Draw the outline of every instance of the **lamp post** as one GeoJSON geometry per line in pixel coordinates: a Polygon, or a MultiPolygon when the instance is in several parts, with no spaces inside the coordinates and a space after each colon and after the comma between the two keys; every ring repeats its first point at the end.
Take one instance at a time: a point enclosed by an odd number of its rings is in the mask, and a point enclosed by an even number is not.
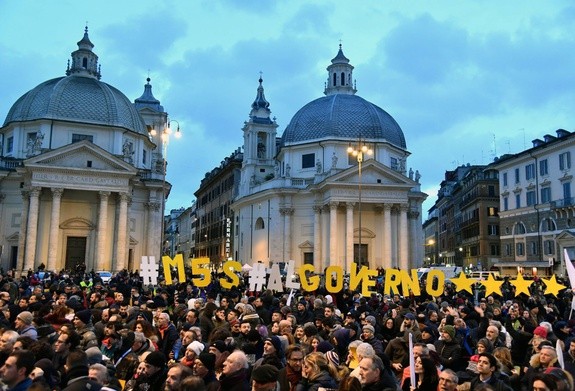
{"type": "MultiPolygon", "coordinates": [[[[165,189],[166,185],[167,163],[167,152],[170,139],[172,133],[176,139],[182,138],[181,137],[180,125],[178,121],[174,120],[168,120],[167,125],[162,131],[160,137],[162,144],[162,161],[163,165],[162,176],[162,194],[161,201],[162,223],[162,256],[166,250],[164,250],[165,236],[165,204],[166,194],[165,189]],[[177,128],[175,133],[172,132],[171,126],[171,122],[177,123],[177,128]]],[[[149,134],[152,136],[156,136],[156,131],[153,127],[149,134]]],[[[169,246],[167,250],[169,252],[169,246]]]]}
{"type": "Polygon", "coordinates": [[[364,158],[364,154],[370,156],[373,154],[373,151],[366,145],[362,143],[361,138],[358,143],[357,148],[355,148],[350,145],[347,150],[348,154],[357,158],[358,166],[358,224],[359,228],[358,239],[358,266],[363,266],[362,253],[362,186],[362,165],[364,158]]]}

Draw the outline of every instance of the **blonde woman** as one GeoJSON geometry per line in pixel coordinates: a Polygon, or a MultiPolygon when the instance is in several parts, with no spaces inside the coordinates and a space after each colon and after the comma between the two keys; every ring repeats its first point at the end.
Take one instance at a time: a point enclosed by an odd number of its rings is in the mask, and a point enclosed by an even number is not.
{"type": "Polygon", "coordinates": [[[337,388],[338,386],[336,379],[338,375],[337,370],[327,359],[323,353],[315,352],[307,355],[304,359],[302,370],[302,379],[296,387],[296,391],[317,391],[321,387],[331,389],[337,388]]]}

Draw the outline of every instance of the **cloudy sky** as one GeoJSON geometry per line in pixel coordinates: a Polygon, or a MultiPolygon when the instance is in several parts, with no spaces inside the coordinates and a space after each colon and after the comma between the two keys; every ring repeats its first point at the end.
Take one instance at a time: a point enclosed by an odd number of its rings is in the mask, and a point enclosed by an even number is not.
{"type": "Polygon", "coordinates": [[[174,185],[167,208],[189,207],[202,177],[242,143],[242,127],[255,96],[260,70],[263,74],[265,93],[281,134],[299,108],[322,95],[327,75],[325,68],[336,54],[340,39],[345,53],[355,67],[358,94],[389,112],[403,128],[411,156],[406,165],[422,173],[422,190],[429,194],[424,210],[432,206],[445,171],[466,163],[487,164],[497,155],[517,152],[531,146],[531,140],[561,128],[574,131],[575,117],[575,5],[570,1],[413,1],[372,0],[356,1],[230,0],[180,1],[6,1],[0,1],[0,115],[3,120],[15,99],[42,82],[65,74],[67,60],[81,38],[86,22],[102,68],[102,80],[122,90],[131,100],[140,96],[148,73],[152,79],[153,91],[173,119],[179,122],[185,137],[168,145],[168,180],[174,185]]]}

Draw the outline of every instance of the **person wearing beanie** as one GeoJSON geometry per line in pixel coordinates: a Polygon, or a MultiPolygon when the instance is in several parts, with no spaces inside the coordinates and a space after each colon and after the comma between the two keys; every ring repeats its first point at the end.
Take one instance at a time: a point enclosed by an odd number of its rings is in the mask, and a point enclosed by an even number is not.
{"type": "Polygon", "coordinates": [[[18,332],[20,336],[27,336],[33,339],[33,340],[37,340],[38,336],[37,330],[33,324],[33,315],[28,311],[23,311],[18,314],[14,323],[16,331],[18,332]]]}
{"type": "Polygon", "coordinates": [[[165,355],[159,351],[154,351],[147,355],[144,361],[144,367],[137,379],[138,388],[134,388],[135,390],[144,389],[151,391],[162,391],[167,374],[167,360],[165,355]]]}
{"type": "Polygon", "coordinates": [[[464,370],[467,363],[466,360],[462,360],[462,349],[459,342],[455,338],[456,331],[453,325],[444,325],[441,331],[441,338],[435,342],[436,352],[438,353],[441,365],[445,368],[451,369],[456,372],[460,370],[464,370]]]}
{"type": "Polygon", "coordinates": [[[80,336],[81,340],[79,348],[85,351],[86,350],[91,347],[98,347],[98,341],[92,321],[91,322],[92,315],[90,310],[84,310],[76,313],[73,319],[73,323],[75,330],[80,336]]]}
{"type": "Polygon", "coordinates": [[[477,343],[477,352],[478,354],[483,353],[493,353],[493,348],[494,350],[493,344],[486,338],[481,338],[477,343]]]}
{"type": "Polygon", "coordinates": [[[305,299],[301,299],[298,303],[297,305],[297,309],[294,314],[296,318],[297,324],[303,325],[307,323],[308,322],[313,322],[314,318],[314,314],[308,309],[307,301],[305,299]]]}
{"type": "Polygon", "coordinates": [[[263,357],[256,361],[254,365],[254,369],[260,366],[265,365],[270,365],[276,367],[278,370],[283,368],[285,366],[284,362],[284,358],[282,342],[280,340],[277,336],[272,336],[264,339],[263,352],[263,357]]]}
{"type": "Polygon", "coordinates": [[[265,364],[253,369],[251,378],[252,390],[265,391],[270,391],[274,390],[278,388],[278,381],[279,369],[272,365],[265,364]]]}

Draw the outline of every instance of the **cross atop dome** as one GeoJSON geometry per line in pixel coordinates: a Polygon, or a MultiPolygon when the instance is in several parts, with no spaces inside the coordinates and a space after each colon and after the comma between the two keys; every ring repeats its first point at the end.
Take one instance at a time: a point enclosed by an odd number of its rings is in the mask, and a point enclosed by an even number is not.
{"type": "Polygon", "coordinates": [[[77,44],[79,49],[71,53],[72,59],[72,64],[68,63],[66,74],[67,76],[74,75],[96,78],[96,79],[100,80],[101,76],[100,69],[98,65],[98,57],[92,50],[94,45],[89,38],[87,25],[86,24],[83,37],[77,44]]]}

